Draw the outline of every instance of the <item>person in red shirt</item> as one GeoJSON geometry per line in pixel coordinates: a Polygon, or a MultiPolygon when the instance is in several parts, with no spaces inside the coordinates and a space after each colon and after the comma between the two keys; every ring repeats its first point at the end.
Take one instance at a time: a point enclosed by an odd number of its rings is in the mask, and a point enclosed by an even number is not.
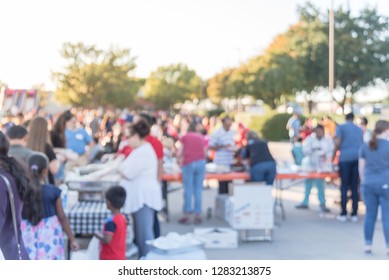
{"type": "Polygon", "coordinates": [[[126,199],[126,192],[124,188],[120,186],[114,186],[107,190],[105,197],[106,199],[107,208],[112,212],[112,216],[107,219],[104,225],[102,233],[95,233],[95,236],[100,240],[101,244],[100,259],[103,260],[125,260],[126,244],[126,218],[120,211],[124,204],[126,199]]]}

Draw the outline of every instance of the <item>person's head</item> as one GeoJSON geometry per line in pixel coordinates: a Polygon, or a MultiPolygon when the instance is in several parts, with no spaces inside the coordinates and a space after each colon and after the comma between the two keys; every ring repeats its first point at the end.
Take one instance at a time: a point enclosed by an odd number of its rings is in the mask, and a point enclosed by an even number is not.
{"type": "Polygon", "coordinates": [[[197,127],[198,124],[195,122],[191,122],[188,127],[188,132],[198,132],[197,127]]]}
{"type": "Polygon", "coordinates": [[[27,147],[35,151],[43,152],[44,154],[46,144],[49,140],[48,135],[48,124],[45,118],[41,117],[35,117],[30,123],[29,128],[28,126],[29,135],[27,143],[27,147]]]}
{"type": "Polygon", "coordinates": [[[382,138],[389,139],[389,121],[383,120],[378,120],[376,123],[372,136],[371,140],[369,142],[369,148],[373,150],[376,150],[378,147],[378,137],[382,138]]]}
{"type": "Polygon", "coordinates": [[[73,130],[75,130],[77,127],[77,120],[75,115],[69,111],[64,112],[66,113],[66,129],[73,130]]]}
{"type": "Polygon", "coordinates": [[[7,157],[9,149],[10,144],[8,139],[1,130],[0,133],[0,156],[3,157],[7,157]]]}
{"type": "Polygon", "coordinates": [[[247,132],[246,135],[247,141],[251,142],[252,141],[258,140],[259,138],[258,134],[255,132],[251,130],[247,132]]]}
{"type": "Polygon", "coordinates": [[[354,115],[352,112],[345,115],[345,120],[348,121],[353,121],[355,116],[354,115]]]}
{"type": "Polygon", "coordinates": [[[150,132],[150,126],[147,121],[141,118],[137,121],[130,125],[129,124],[128,131],[128,141],[129,145],[133,148],[137,148],[139,146],[143,143],[144,139],[150,132]]]}
{"type": "Polygon", "coordinates": [[[105,197],[108,209],[113,210],[120,210],[124,205],[126,198],[126,192],[124,188],[120,186],[113,186],[108,189],[105,194],[105,197]]]}
{"type": "Polygon", "coordinates": [[[39,184],[47,178],[49,162],[47,157],[44,153],[37,152],[30,156],[28,160],[28,165],[30,169],[32,175],[37,184],[39,184]]]}
{"type": "Polygon", "coordinates": [[[324,135],[324,127],[321,125],[317,125],[314,130],[315,134],[318,139],[321,139],[324,135]]]}
{"type": "Polygon", "coordinates": [[[358,120],[358,124],[362,127],[366,127],[368,123],[368,119],[365,117],[360,117],[358,120]]]}
{"type": "Polygon", "coordinates": [[[232,119],[229,117],[224,117],[222,120],[222,124],[224,129],[227,131],[229,131],[232,125],[232,119]]]}
{"type": "Polygon", "coordinates": [[[21,163],[14,158],[7,155],[9,148],[9,142],[5,134],[0,130],[0,169],[10,174],[13,178],[16,184],[17,192],[20,198],[23,202],[23,206],[22,217],[30,222],[34,225],[38,224],[42,216],[41,208],[40,194],[38,189],[35,184],[32,184],[30,177],[28,174],[28,172],[21,163]]]}
{"type": "Polygon", "coordinates": [[[134,121],[136,122],[140,120],[140,119],[144,119],[149,125],[150,127],[154,125],[155,123],[156,125],[156,118],[146,113],[140,113],[136,115],[135,114],[134,121]]]}
{"type": "Polygon", "coordinates": [[[62,134],[65,132],[67,124],[68,121],[72,120],[74,116],[71,112],[67,110],[61,114],[60,114],[55,123],[53,127],[54,132],[55,130],[58,134],[62,134]]]}
{"type": "Polygon", "coordinates": [[[26,128],[23,126],[18,125],[14,125],[7,129],[6,134],[8,138],[11,145],[15,144],[19,144],[23,146],[26,146],[27,142],[27,136],[28,132],[26,128]]]}

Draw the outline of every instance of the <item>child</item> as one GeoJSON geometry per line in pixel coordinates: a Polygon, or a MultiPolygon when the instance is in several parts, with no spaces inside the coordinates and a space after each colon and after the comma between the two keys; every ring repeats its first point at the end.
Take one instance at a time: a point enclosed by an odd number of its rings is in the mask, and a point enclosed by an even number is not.
{"type": "Polygon", "coordinates": [[[40,186],[41,198],[42,198],[43,218],[38,225],[33,226],[28,222],[24,220],[21,226],[23,239],[31,260],[64,260],[64,246],[63,231],[65,231],[70,243],[70,248],[75,251],[79,249],[79,245],[76,240],[72,232],[67,218],[63,209],[60,189],[53,185],[45,183],[48,173],[48,160],[45,154],[39,153],[35,153],[28,158],[28,165],[31,171],[36,184],[40,186]]]}
{"type": "Polygon", "coordinates": [[[114,186],[107,190],[105,197],[106,199],[107,208],[111,211],[113,216],[109,217],[106,221],[104,225],[102,233],[95,233],[95,236],[100,240],[101,244],[100,259],[103,260],[125,260],[126,242],[126,219],[124,215],[120,213],[120,210],[123,206],[125,202],[126,198],[126,192],[124,188],[120,186],[114,186]]]}

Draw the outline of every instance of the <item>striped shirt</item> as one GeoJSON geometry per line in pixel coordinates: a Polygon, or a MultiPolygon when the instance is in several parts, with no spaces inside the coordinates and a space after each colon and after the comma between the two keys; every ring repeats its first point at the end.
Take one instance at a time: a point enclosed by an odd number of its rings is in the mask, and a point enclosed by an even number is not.
{"type": "Polygon", "coordinates": [[[215,156],[214,163],[218,165],[220,165],[229,166],[233,164],[234,159],[233,150],[235,146],[234,135],[235,134],[232,130],[227,131],[222,127],[221,127],[212,134],[210,140],[209,146],[211,147],[225,145],[231,145],[231,148],[226,149],[224,148],[215,151],[215,156]]]}

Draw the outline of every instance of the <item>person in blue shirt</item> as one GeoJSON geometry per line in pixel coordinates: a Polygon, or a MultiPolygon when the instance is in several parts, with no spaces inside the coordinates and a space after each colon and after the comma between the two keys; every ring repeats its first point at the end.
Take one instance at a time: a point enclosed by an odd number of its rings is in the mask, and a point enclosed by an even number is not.
{"type": "Polygon", "coordinates": [[[374,230],[379,206],[381,207],[383,231],[386,245],[386,252],[389,257],[389,140],[389,122],[384,120],[379,120],[376,124],[371,139],[368,143],[364,143],[360,150],[359,161],[359,167],[361,178],[361,189],[364,202],[366,206],[366,212],[364,226],[364,231],[365,253],[369,255],[372,253],[372,247],[374,230]]]}
{"type": "Polygon", "coordinates": [[[286,127],[286,128],[288,131],[291,143],[293,143],[296,136],[297,137],[299,135],[301,127],[301,121],[299,118],[298,114],[294,113],[289,119],[287,122],[286,127]]]}
{"type": "Polygon", "coordinates": [[[346,122],[343,124],[337,126],[336,133],[334,141],[335,145],[335,150],[333,158],[335,158],[338,150],[340,151],[339,162],[339,174],[341,181],[341,212],[337,217],[337,219],[342,222],[347,222],[347,199],[348,201],[347,193],[349,189],[351,190],[352,206],[352,210],[350,219],[353,223],[358,221],[357,211],[358,213],[359,192],[358,187],[359,183],[358,160],[359,150],[363,142],[363,133],[360,127],[354,124],[354,113],[350,113],[345,116],[346,122]]]}
{"type": "Polygon", "coordinates": [[[79,165],[83,165],[88,162],[90,149],[94,143],[92,137],[88,133],[83,127],[77,127],[77,121],[74,115],[66,122],[66,128],[65,133],[66,143],[67,147],[79,155],[79,159],[76,160],[79,165]]]}
{"type": "Polygon", "coordinates": [[[292,153],[294,160],[295,164],[299,166],[301,166],[303,157],[304,157],[303,150],[302,141],[303,141],[302,137],[295,137],[295,140],[292,146],[292,153]]]}

